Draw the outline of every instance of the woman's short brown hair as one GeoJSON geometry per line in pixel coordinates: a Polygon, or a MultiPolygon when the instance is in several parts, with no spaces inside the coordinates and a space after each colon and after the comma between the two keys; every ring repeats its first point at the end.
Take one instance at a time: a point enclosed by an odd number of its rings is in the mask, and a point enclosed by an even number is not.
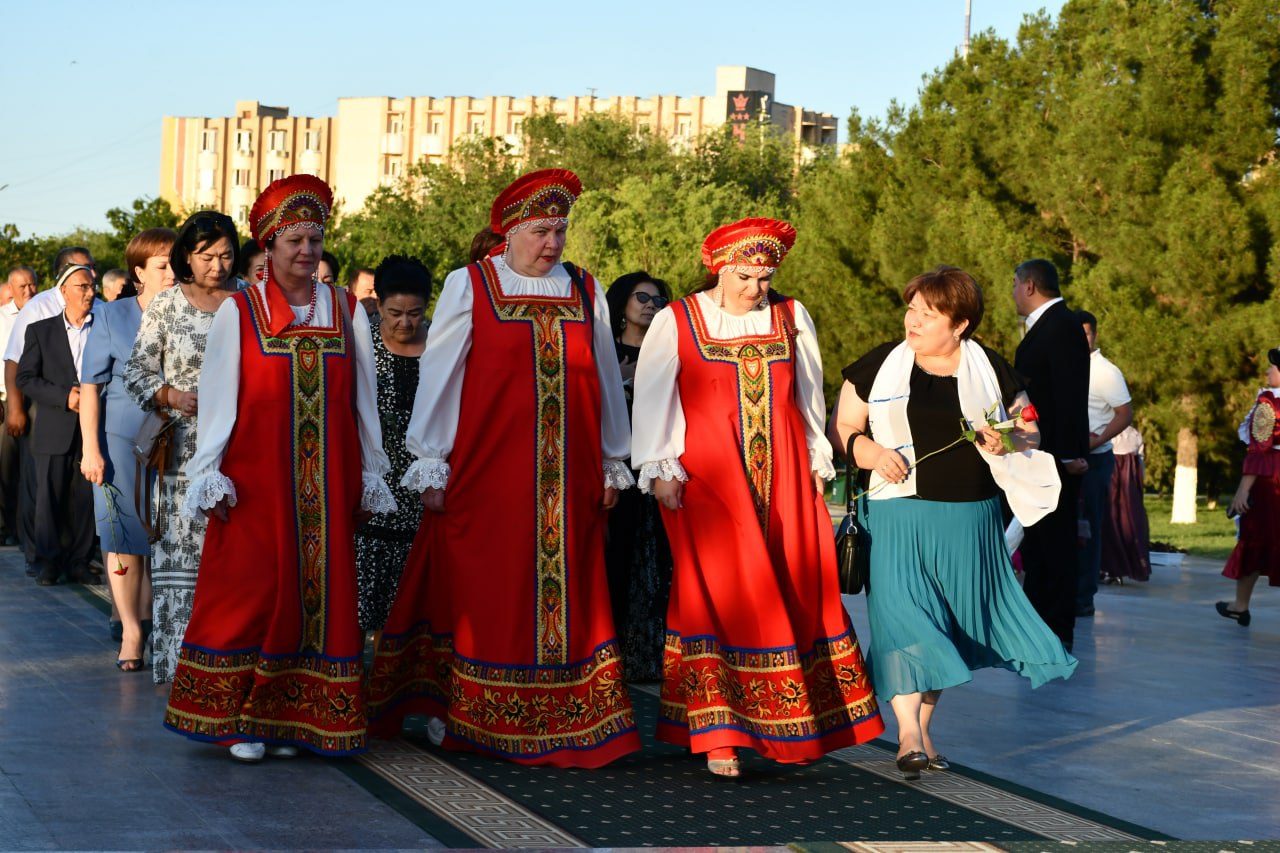
{"type": "Polygon", "coordinates": [[[145,266],[150,257],[161,255],[168,256],[177,238],[177,232],[169,228],[149,228],[132,237],[126,248],[126,263],[129,280],[136,285],[142,284],[137,278],[136,268],[145,266]]]}
{"type": "Polygon", "coordinates": [[[933,270],[916,276],[906,286],[903,292],[903,301],[909,304],[918,294],[932,308],[947,316],[954,326],[968,320],[967,325],[961,334],[962,340],[971,337],[977,329],[984,314],[984,301],[981,289],[970,274],[954,266],[942,265],[933,270]]]}

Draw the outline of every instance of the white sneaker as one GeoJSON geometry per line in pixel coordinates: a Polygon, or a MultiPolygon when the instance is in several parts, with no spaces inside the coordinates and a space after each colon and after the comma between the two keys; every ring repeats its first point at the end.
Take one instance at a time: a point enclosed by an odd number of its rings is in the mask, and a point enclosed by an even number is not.
{"type": "Polygon", "coordinates": [[[447,731],[445,723],[437,717],[429,717],[427,724],[427,736],[430,743],[436,746],[441,746],[447,731]]]}
{"type": "Polygon", "coordinates": [[[257,742],[251,742],[249,743],[239,743],[235,744],[230,747],[230,754],[233,759],[243,762],[250,763],[256,763],[262,761],[266,751],[263,743],[257,742]]]}
{"type": "Polygon", "coordinates": [[[299,754],[299,748],[289,745],[272,745],[266,747],[266,755],[275,758],[296,758],[299,754]]]}

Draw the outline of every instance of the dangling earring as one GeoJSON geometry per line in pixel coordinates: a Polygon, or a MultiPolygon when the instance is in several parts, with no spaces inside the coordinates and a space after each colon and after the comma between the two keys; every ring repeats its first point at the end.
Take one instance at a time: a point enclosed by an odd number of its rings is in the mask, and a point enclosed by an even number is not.
{"type": "Polygon", "coordinates": [[[725,303],[724,288],[722,283],[717,284],[718,298],[718,307],[723,308],[725,303]]]}
{"type": "Polygon", "coordinates": [[[265,258],[262,279],[261,279],[264,285],[270,280],[271,272],[271,255],[269,249],[265,249],[264,254],[265,258]]]}

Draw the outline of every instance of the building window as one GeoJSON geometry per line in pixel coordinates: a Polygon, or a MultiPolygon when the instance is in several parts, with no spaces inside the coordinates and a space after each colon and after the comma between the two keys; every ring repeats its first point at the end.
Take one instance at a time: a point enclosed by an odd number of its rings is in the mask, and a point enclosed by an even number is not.
{"type": "Polygon", "coordinates": [[[271,182],[285,178],[285,170],[281,169],[271,169],[268,173],[268,181],[271,182]]]}
{"type": "Polygon", "coordinates": [[[471,127],[472,133],[481,135],[485,133],[485,124],[484,119],[473,119],[471,127]]]}
{"type": "Polygon", "coordinates": [[[248,152],[252,150],[252,132],[242,130],[235,133],[235,146],[238,151],[244,152],[248,152]]]}
{"type": "Polygon", "coordinates": [[[399,177],[402,173],[402,161],[398,159],[394,159],[388,158],[384,165],[384,175],[391,177],[399,177]]]}
{"type": "Polygon", "coordinates": [[[401,116],[393,116],[390,118],[389,129],[389,133],[394,134],[401,134],[403,127],[403,120],[401,116]]]}
{"type": "Polygon", "coordinates": [[[247,169],[235,169],[233,175],[233,186],[238,187],[246,187],[250,186],[251,170],[247,169]]]}
{"type": "Polygon", "coordinates": [[[679,137],[686,138],[690,137],[690,128],[689,121],[681,119],[678,123],[678,128],[677,132],[679,137]]]}
{"type": "Polygon", "coordinates": [[[217,130],[203,130],[201,136],[201,151],[217,152],[217,130]]]}
{"type": "Polygon", "coordinates": [[[287,133],[284,131],[270,131],[268,137],[268,143],[270,151],[282,151],[286,150],[287,140],[287,133]]]}
{"type": "Polygon", "coordinates": [[[304,133],[304,150],[311,151],[320,151],[321,132],[317,130],[309,130],[304,133]]]}
{"type": "Polygon", "coordinates": [[[513,134],[521,134],[523,122],[522,118],[513,118],[511,121],[511,128],[510,132],[513,134]]]}
{"type": "Polygon", "coordinates": [[[236,216],[237,221],[244,223],[248,223],[249,213],[250,209],[248,205],[241,205],[237,207],[236,216]]]}
{"type": "Polygon", "coordinates": [[[431,124],[431,128],[430,133],[437,136],[440,135],[441,129],[441,123],[437,120],[433,120],[431,124]]]}

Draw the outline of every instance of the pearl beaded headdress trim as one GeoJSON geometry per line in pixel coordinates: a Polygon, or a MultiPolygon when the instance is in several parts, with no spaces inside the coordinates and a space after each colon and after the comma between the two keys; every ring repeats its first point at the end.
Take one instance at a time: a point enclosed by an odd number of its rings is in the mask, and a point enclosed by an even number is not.
{"type": "Polygon", "coordinates": [[[748,218],[716,229],[705,240],[702,249],[703,264],[713,273],[717,273],[727,267],[745,268],[755,271],[765,267],[775,272],[796,240],[796,231],[790,224],[783,221],[765,218],[748,218]]]}

